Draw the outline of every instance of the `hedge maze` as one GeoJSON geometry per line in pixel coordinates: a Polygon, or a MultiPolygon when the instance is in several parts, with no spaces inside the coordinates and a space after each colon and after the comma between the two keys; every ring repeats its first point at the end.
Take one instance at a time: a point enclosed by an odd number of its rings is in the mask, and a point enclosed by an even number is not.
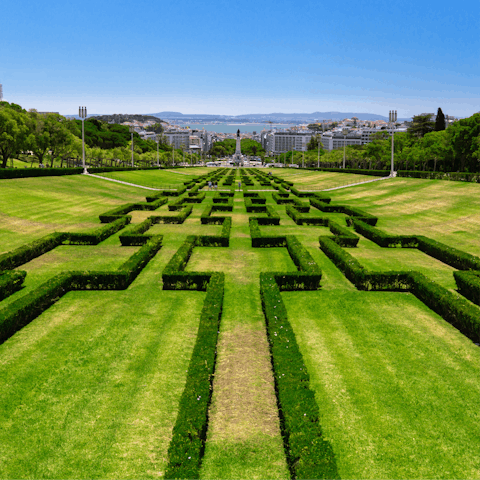
{"type": "Polygon", "coordinates": [[[70,292],[77,290],[126,290],[160,250],[169,233],[163,233],[162,228],[178,229],[186,236],[161,273],[163,290],[205,292],[198,330],[166,457],[165,478],[200,478],[209,432],[209,414],[215,382],[218,337],[222,327],[226,275],[235,276],[235,271],[223,271],[221,264],[209,271],[193,271],[188,268],[190,259],[202,247],[232,249],[231,235],[242,236],[240,228],[248,230],[252,249],[284,248],[297,270],[271,271],[270,265],[262,265],[259,281],[261,305],[270,352],[279,424],[290,478],[340,478],[334,446],[324,436],[321,422],[322,414],[304,357],[282,297],[282,292],[310,292],[322,289],[322,270],[304,243],[302,232],[329,229],[331,235],[318,235],[317,247],[358,290],[409,292],[475,343],[480,343],[480,258],[426,237],[417,235],[391,235],[378,228],[382,221],[365,210],[332,202],[328,195],[297,190],[293,183],[255,169],[248,170],[219,169],[188,182],[177,190],[164,190],[146,197],[145,202],[123,204],[99,215],[100,226],[85,232],[56,232],[0,256],[0,341],[4,342],[70,292]],[[21,266],[61,246],[76,245],[97,246],[116,235],[122,247],[137,247],[136,251],[115,270],[63,271],[22,295],[22,286],[27,276],[21,266]],[[369,271],[352,253],[363,239],[367,239],[384,249],[401,248],[416,249],[456,269],[454,275],[458,292],[440,285],[424,274],[408,269],[400,271],[369,271]],[[219,233],[190,235],[184,221],[192,217],[200,227],[217,226],[219,233]],[[148,211],[152,214],[138,223],[131,223],[133,211],[148,211]],[[219,183],[216,191],[208,189],[208,181],[219,183]],[[289,221],[289,231],[298,227],[298,234],[285,233],[289,221]],[[235,191],[239,180],[243,191],[235,191]]]}

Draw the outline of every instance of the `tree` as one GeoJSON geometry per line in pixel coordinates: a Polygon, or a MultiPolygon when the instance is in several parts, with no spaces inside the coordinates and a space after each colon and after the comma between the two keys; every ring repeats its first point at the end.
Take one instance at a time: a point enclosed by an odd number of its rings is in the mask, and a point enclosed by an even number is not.
{"type": "Polygon", "coordinates": [[[28,134],[28,129],[26,115],[19,106],[5,102],[0,102],[0,149],[1,167],[6,168],[9,157],[10,158],[22,151],[25,146],[28,134]]]}
{"type": "Polygon", "coordinates": [[[410,125],[407,131],[411,134],[419,138],[423,137],[427,133],[433,131],[435,125],[431,118],[431,114],[420,115],[414,116],[410,125]]]}
{"type": "Polygon", "coordinates": [[[438,161],[444,160],[447,155],[449,148],[447,144],[447,139],[446,135],[442,132],[435,131],[425,135],[419,145],[423,151],[423,156],[426,161],[433,159],[434,161],[434,167],[433,171],[436,171],[438,161]]]}
{"type": "Polygon", "coordinates": [[[441,108],[439,106],[437,113],[434,130],[437,131],[441,131],[445,130],[446,126],[445,125],[445,116],[443,113],[441,108]]]}

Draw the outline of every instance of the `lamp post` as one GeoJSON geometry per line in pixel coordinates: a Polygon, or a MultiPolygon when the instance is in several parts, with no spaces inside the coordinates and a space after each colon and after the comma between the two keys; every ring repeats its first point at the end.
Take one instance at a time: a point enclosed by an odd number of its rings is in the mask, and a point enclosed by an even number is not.
{"type": "Polygon", "coordinates": [[[305,167],[304,162],[304,153],[305,153],[303,150],[302,155],[302,168],[304,168],[305,167]]]}
{"type": "Polygon", "coordinates": [[[79,117],[81,118],[82,124],[82,158],[83,174],[87,174],[88,173],[85,162],[85,152],[84,131],[84,121],[87,116],[87,108],[85,107],[79,107],[79,117]]]}
{"type": "Polygon", "coordinates": [[[155,140],[157,144],[157,167],[159,167],[159,141],[160,139],[158,134],[156,135],[155,136],[155,140]]]}
{"type": "Polygon", "coordinates": [[[133,134],[135,131],[134,127],[130,125],[129,130],[131,134],[131,163],[132,169],[134,166],[134,149],[133,134]]]}
{"type": "Polygon", "coordinates": [[[395,110],[396,111],[391,110],[389,113],[389,121],[391,129],[391,171],[390,176],[393,177],[394,175],[394,125],[397,120],[397,111],[395,110]]]}
{"type": "Polygon", "coordinates": [[[346,157],[346,137],[348,133],[348,129],[344,128],[342,131],[342,132],[344,136],[344,147],[343,164],[343,169],[345,169],[346,157]]]}

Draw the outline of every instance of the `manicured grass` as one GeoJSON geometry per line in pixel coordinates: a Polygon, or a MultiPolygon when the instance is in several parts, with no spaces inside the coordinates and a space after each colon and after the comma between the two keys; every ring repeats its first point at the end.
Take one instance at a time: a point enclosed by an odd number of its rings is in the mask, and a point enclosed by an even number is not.
{"type": "Polygon", "coordinates": [[[184,386],[186,372],[195,340],[204,293],[162,291],[159,273],[168,259],[161,250],[127,291],[111,292],[78,292],[70,293],[0,347],[0,412],[2,419],[0,434],[0,477],[5,478],[157,478],[162,476],[166,463],[166,454],[176,416],[178,402],[184,386]]]}
{"type": "Polygon", "coordinates": [[[370,292],[347,292],[338,290],[329,292],[284,293],[283,297],[315,390],[325,434],[332,441],[341,478],[476,478],[480,475],[478,430],[480,422],[478,403],[480,396],[480,353],[478,347],[409,294],[370,292]]]}
{"type": "Polygon", "coordinates": [[[321,172],[306,170],[283,168],[273,169],[272,172],[277,176],[286,180],[294,182],[296,187],[302,190],[308,190],[308,187],[321,190],[371,180],[378,177],[372,176],[355,174],[328,172],[321,172]]]}
{"type": "Polygon", "coordinates": [[[8,251],[55,231],[76,231],[87,230],[100,225],[98,215],[116,206],[129,202],[145,201],[145,190],[113,183],[80,175],[71,176],[31,178],[4,180],[0,180],[0,253],[8,251]]]}
{"type": "Polygon", "coordinates": [[[206,173],[203,168],[183,168],[168,170],[161,169],[155,170],[122,171],[112,172],[105,172],[98,175],[127,182],[156,188],[172,186],[181,186],[183,183],[195,178],[199,175],[206,173]]]}
{"type": "Polygon", "coordinates": [[[397,178],[330,192],[329,193],[335,203],[345,203],[363,208],[369,213],[380,216],[378,227],[393,234],[421,234],[480,257],[480,243],[478,239],[478,233],[480,229],[480,185],[463,182],[401,178],[397,178]]]}
{"type": "MultiPolygon", "coordinates": [[[[210,191],[183,224],[156,224],[147,233],[164,235],[163,247],[126,291],[71,292],[0,347],[0,478],[161,478],[198,325],[205,293],[193,291],[162,291],[161,271],[189,235],[220,235],[222,225],[201,225],[200,218],[216,192],[210,191]]],[[[267,203],[280,215],[280,226],[259,226],[263,235],[296,235],[323,271],[320,292],[286,292],[282,295],[315,391],[325,436],[332,442],[341,478],[479,478],[479,350],[474,344],[408,293],[358,292],[319,248],[318,236],[331,234],[327,227],[297,225],[266,191],[267,203]]],[[[259,289],[259,272],[297,270],[286,248],[252,248],[248,217],[262,215],[246,213],[243,193],[235,192],[233,211],[213,214],[233,218],[229,248],[195,247],[186,271],[225,271],[225,292],[205,453],[201,478],[288,478],[259,289]]],[[[388,232],[426,235],[479,256],[480,185],[400,178],[329,192],[334,203],[356,206],[379,216],[378,228],[388,232]]],[[[145,200],[146,190],[78,175],[0,181],[0,252],[7,251],[54,231],[86,230],[100,225],[98,215],[118,205],[145,200]]],[[[114,270],[140,247],[120,247],[118,232],[97,246],[62,246],[18,268],[27,271],[25,288],[0,303],[0,308],[64,270],[114,270]]],[[[370,270],[418,270],[447,288],[455,288],[451,268],[415,249],[383,249],[361,236],[358,247],[347,250],[370,270]]],[[[356,175],[274,169],[274,174],[293,180],[298,187],[333,185],[356,175]]],[[[119,172],[136,176],[131,182],[146,185],[152,180],[180,185],[191,176],[214,171],[207,169],[119,172]]],[[[164,205],[156,211],[132,211],[132,224],[138,224],[151,215],[177,215],[164,205]]],[[[329,218],[346,227],[345,215],[326,213],[312,208],[308,216],[329,218]]],[[[253,189],[263,189],[256,181],[253,189]]]]}

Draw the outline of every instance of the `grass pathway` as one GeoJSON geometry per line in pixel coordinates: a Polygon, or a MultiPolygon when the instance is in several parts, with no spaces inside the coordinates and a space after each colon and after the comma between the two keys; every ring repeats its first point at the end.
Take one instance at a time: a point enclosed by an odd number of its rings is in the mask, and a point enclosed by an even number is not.
{"type": "Polygon", "coordinates": [[[196,248],[188,265],[188,270],[211,270],[224,271],[226,275],[224,306],[218,346],[218,354],[206,449],[202,471],[202,478],[257,479],[270,478],[289,479],[279,427],[278,410],[276,404],[269,350],[259,292],[259,272],[267,269],[284,270],[293,270],[295,267],[285,248],[251,249],[248,231],[248,216],[245,212],[243,200],[237,193],[233,215],[234,221],[229,248],[196,248]]]}

